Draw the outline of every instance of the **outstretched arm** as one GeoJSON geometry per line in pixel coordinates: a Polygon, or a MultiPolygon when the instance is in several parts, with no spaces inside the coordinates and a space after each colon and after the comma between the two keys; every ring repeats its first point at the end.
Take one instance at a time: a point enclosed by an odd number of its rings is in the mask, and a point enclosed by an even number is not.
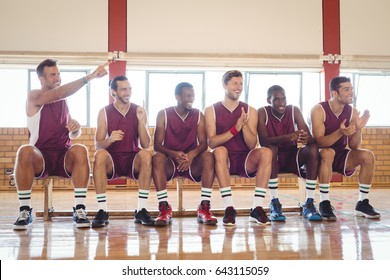
{"type": "Polygon", "coordinates": [[[50,103],[54,101],[63,99],[75,93],[91,80],[97,78],[107,75],[106,67],[112,62],[108,62],[102,65],[101,65],[90,74],[82,78],[69,83],[50,90],[44,89],[33,90],[28,93],[26,108],[28,117],[34,115],[39,109],[42,105],[50,103]]]}

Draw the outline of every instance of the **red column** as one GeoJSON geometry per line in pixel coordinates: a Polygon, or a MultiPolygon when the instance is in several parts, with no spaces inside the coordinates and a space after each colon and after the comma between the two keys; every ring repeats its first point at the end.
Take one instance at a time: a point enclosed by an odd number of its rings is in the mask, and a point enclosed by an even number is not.
{"type": "MultiPolygon", "coordinates": [[[[108,3],[108,52],[120,51],[127,52],[127,0],[109,0],[108,3]]],[[[109,79],[111,79],[118,75],[126,75],[126,61],[116,61],[115,63],[111,63],[109,67],[109,79]]],[[[111,95],[110,97],[110,103],[113,102],[111,95]]]]}
{"type": "MultiPolygon", "coordinates": [[[[340,54],[340,0],[322,0],[323,8],[323,49],[324,55],[333,54],[331,55],[340,54]]],[[[331,64],[324,60],[323,68],[324,66],[325,82],[325,98],[326,100],[330,98],[329,86],[330,80],[334,77],[339,75],[340,71],[340,64],[331,64]]]]}
{"type": "MultiPolygon", "coordinates": [[[[127,0],[109,0],[108,3],[108,52],[120,51],[127,52],[127,0]]],[[[121,75],[126,75],[126,61],[116,61],[115,63],[111,63],[109,67],[109,78],[110,80],[116,76],[121,75]]],[[[107,183],[110,185],[126,185],[126,179],[119,178],[114,180],[111,180],[107,183]]],[[[109,93],[109,102],[112,103],[113,99],[109,93]]]]}
{"type": "MultiPolygon", "coordinates": [[[[331,55],[340,54],[341,49],[340,44],[340,0],[322,0],[323,8],[323,49],[324,55],[333,54],[331,55]]],[[[325,100],[328,100],[330,97],[329,84],[332,78],[339,75],[340,71],[340,64],[330,63],[324,60],[323,68],[324,66],[325,84],[325,100]]],[[[331,180],[333,182],[342,182],[342,174],[334,173],[331,180]]]]}

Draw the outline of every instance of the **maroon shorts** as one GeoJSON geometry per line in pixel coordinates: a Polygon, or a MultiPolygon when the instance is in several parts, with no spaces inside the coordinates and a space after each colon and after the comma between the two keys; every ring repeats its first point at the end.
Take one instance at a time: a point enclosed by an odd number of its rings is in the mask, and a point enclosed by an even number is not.
{"type": "Polygon", "coordinates": [[[191,180],[195,182],[201,182],[201,176],[195,177],[192,175],[191,171],[191,167],[187,170],[183,172],[177,170],[177,168],[176,164],[173,160],[172,158],[168,157],[172,164],[174,172],[170,178],[167,178],[167,181],[169,181],[175,178],[179,177],[183,177],[191,180]]]}
{"type": "Polygon", "coordinates": [[[40,150],[44,160],[44,164],[42,173],[40,174],[36,174],[35,177],[41,179],[47,178],[49,176],[58,176],[66,178],[70,178],[72,174],[68,174],[65,167],[65,157],[68,150],[66,148],[62,150],[40,150]]]}
{"type": "Polygon", "coordinates": [[[113,162],[113,172],[111,176],[111,177],[107,179],[110,180],[124,176],[131,179],[137,180],[139,175],[134,173],[134,161],[137,155],[137,152],[131,152],[129,153],[114,153],[110,154],[113,162]]]}
{"type": "Polygon", "coordinates": [[[245,152],[234,152],[228,151],[229,165],[229,171],[230,175],[236,175],[242,177],[248,178],[252,178],[256,176],[256,172],[249,174],[248,173],[246,169],[246,162],[249,155],[252,150],[251,151],[245,152]]]}
{"type": "Polygon", "coordinates": [[[300,167],[299,164],[298,158],[299,150],[301,149],[294,148],[294,149],[284,152],[280,152],[279,151],[277,160],[278,164],[278,173],[292,173],[302,178],[306,178],[306,173],[305,169],[300,167]]]}
{"type": "Polygon", "coordinates": [[[341,150],[335,151],[335,155],[332,166],[332,171],[335,172],[336,172],[348,177],[352,176],[355,173],[356,169],[357,168],[355,168],[351,170],[346,170],[346,166],[347,158],[349,154],[350,150],[348,149],[345,149],[341,150]]]}

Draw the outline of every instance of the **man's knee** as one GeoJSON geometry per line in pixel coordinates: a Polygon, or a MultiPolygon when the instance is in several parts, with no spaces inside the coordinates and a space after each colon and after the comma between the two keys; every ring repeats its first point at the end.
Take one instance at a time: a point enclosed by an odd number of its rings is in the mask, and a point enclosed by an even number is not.
{"type": "Polygon", "coordinates": [[[334,158],[335,156],[335,152],[334,150],[329,148],[325,148],[320,150],[320,157],[322,162],[333,163],[334,158]]]}
{"type": "Polygon", "coordinates": [[[17,154],[17,159],[18,161],[22,161],[31,160],[35,152],[34,147],[34,146],[27,144],[28,145],[23,145],[18,149],[17,154]]]}
{"type": "Polygon", "coordinates": [[[362,158],[362,164],[368,165],[372,165],[372,167],[375,163],[375,156],[373,152],[369,150],[362,150],[363,155],[362,158]]]}
{"type": "Polygon", "coordinates": [[[152,156],[152,162],[153,168],[161,166],[164,166],[167,159],[166,155],[161,153],[157,153],[152,156]]]}
{"type": "Polygon", "coordinates": [[[142,149],[144,150],[140,150],[137,154],[137,157],[139,157],[141,164],[142,165],[151,166],[152,162],[152,155],[151,151],[142,149]]]}
{"type": "Polygon", "coordinates": [[[102,150],[97,150],[94,155],[94,165],[106,164],[107,159],[109,154],[108,153],[105,149],[100,149],[102,150]]]}
{"type": "Polygon", "coordinates": [[[227,161],[228,157],[228,152],[226,148],[222,146],[218,147],[213,151],[215,161],[220,162],[227,161]]]}
{"type": "Polygon", "coordinates": [[[319,151],[318,146],[314,143],[312,144],[310,144],[306,146],[308,149],[308,157],[313,160],[318,160],[319,158],[319,151]]]}
{"type": "Polygon", "coordinates": [[[272,162],[273,152],[270,148],[266,147],[261,147],[263,148],[259,148],[257,151],[260,156],[261,161],[264,162],[272,162]]]}
{"type": "Polygon", "coordinates": [[[72,145],[70,149],[68,150],[68,154],[72,156],[76,160],[83,161],[87,160],[88,162],[88,153],[87,149],[84,145],[78,144],[74,144],[76,145],[72,145]]]}

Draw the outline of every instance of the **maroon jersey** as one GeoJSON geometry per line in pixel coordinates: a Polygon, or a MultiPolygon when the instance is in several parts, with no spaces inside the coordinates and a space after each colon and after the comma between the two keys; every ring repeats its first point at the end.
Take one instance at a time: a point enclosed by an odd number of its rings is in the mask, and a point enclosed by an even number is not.
{"type": "MultiPolygon", "coordinates": [[[[267,129],[268,135],[270,137],[275,137],[293,133],[296,129],[295,125],[294,112],[294,106],[289,105],[285,107],[285,112],[281,118],[276,117],[272,112],[271,106],[265,106],[264,108],[266,116],[265,125],[267,129]]],[[[290,142],[278,144],[278,150],[283,152],[291,150],[292,148],[296,149],[296,142],[290,142]]]]}
{"type": "Polygon", "coordinates": [[[108,135],[111,135],[112,131],[117,130],[121,130],[124,132],[124,136],[121,141],[117,141],[111,144],[106,150],[110,153],[125,153],[136,152],[140,151],[139,143],[138,126],[138,120],[136,114],[137,109],[139,106],[135,104],[131,103],[129,109],[125,115],[124,115],[116,109],[113,103],[105,107],[106,118],[107,124],[107,129],[108,135]]]}
{"type": "MultiPolygon", "coordinates": [[[[325,130],[325,135],[329,135],[340,128],[340,124],[346,119],[345,127],[349,125],[352,118],[352,107],[349,105],[345,105],[342,112],[336,116],[332,111],[328,102],[327,101],[319,103],[323,109],[325,114],[324,120],[325,130]]],[[[330,147],[336,151],[340,150],[345,149],[348,143],[348,136],[343,136],[338,140],[330,147]]]]}
{"type": "Polygon", "coordinates": [[[197,131],[200,119],[200,111],[197,109],[193,109],[189,111],[187,115],[183,118],[177,113],[174,107],[171,107],[164,109],[165,117],[165,136],[163,144],[166,148],[171,150],[182,151],[186,153],[196,148],[199,144],[197,135],[197,131]]]}
{"type": "Polygon", "coordinates": [[[61,150],[68,149],[71,145],[71,141],[69,137],[69,131],[66,127],[69,120],[69,112],[67,104],[65,100],[59,100],[42,106],[40,110],[33,116],[27,118],[28,129],[29,131],[30,144],[35,146],[40,150],[60,151],[61,150]]]}
{"type": "MultiPolygon", "coordinates": [[[[232,111],[231,111],[224,106],[222,102],[220,102],[213,104],[215,121],[216,129],[216,135],[222,134],[230,130],[231,127],[235,126],[237,121],[241,115],[241,108],[243,107],[246,113],[248,113],[249,105],[240,101],[237,107],[232,111]]],[[[229,141],[228,141],[223,144],[227,149],[228,151],[239,152],[248,152],[251,150],[247,146],[245,142],[242,129],[237,136],[231,138],[229,141]]]]}

